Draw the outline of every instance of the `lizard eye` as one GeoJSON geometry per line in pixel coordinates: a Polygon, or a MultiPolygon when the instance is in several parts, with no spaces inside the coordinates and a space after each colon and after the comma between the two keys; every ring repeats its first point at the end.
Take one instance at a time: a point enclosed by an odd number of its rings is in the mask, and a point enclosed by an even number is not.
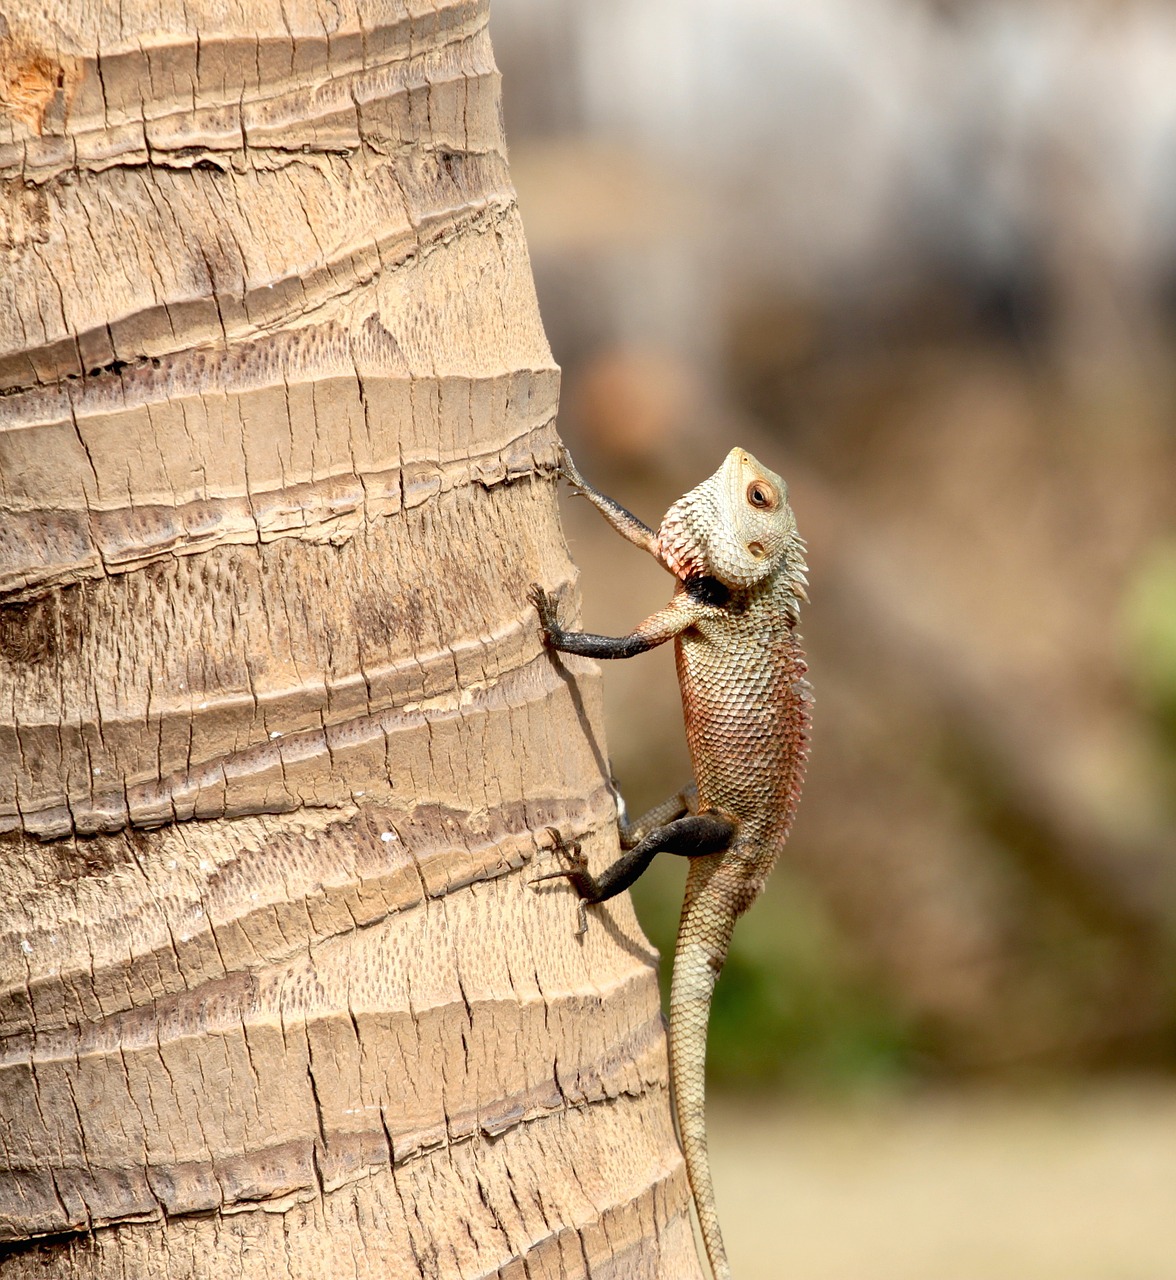
{"type": "Polygon", "coordinates": [[[777,496],[773,487],[761,478],[750,482],[747,491],[747,498],[751,505],[761,510],[773,510],[777,504],[777,496]]]}

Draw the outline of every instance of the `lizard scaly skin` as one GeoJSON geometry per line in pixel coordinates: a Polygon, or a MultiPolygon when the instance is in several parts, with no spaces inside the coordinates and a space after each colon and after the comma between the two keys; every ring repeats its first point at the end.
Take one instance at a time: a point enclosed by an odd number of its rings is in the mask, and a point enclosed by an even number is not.
{"type": "Polygon", "coordinates": [[[631,885],[659,851],[691,858],[673,964],[670,1003],[670,1067],[679,1133],[704,1244],[715,1280],[731,1280],[716,1211],[706,1148],[704,1104],[705,1046],[713,986],[724,963],[735,922],[760,892],[787,836],[798,804],[807,752],[811,694],[797,634],[800,601],[807,600],[804,553],[782,479],[736,447],[715,474],[671,506],[656,534],[615,502],[589,487],[565,451],[560,474],[598,507],[618,532],[653,555],[678,579],[673,598],[629,635],[617,639],[560,629],[552,600],[538,587],[531,588],[547,644],[553,649],[604,658],[628,657],[674,638],[686,730],[697,790],[666,804],[632,827],[621,826],[623,857],[599,877],[590,875],[576,845],[566,846],[555,832],[556,849],[571,860],[571,869],[553,874],[569,878],[584,902],[601,902],[631,885]]]}

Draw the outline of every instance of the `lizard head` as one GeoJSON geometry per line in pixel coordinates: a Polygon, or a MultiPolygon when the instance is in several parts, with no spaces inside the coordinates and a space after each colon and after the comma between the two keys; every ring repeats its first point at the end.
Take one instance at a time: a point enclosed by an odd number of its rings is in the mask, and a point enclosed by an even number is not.
{"type": "Polygon", "coordinates": [[[730,452],[717,472],[669,507],[657,535],[664,562],[682,580],[700,576],[713,577],[730,588],[748,588],[775,576],[782,567],[794,583],[794,594],[805,600],[803,550],[783,480],[740,447],[730,452]]]}

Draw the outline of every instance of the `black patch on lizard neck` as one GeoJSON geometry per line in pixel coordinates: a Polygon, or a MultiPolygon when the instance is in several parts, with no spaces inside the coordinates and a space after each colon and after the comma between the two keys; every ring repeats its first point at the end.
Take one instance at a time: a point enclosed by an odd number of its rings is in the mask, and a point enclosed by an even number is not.
{"type": "Polygon", "coordinates": [[[728,604],[731,596],[731,590],[716,578],[709,575],[689,578],[684,584],[686,592],[694,599],[704,604],[721,608],[728,604]]]}

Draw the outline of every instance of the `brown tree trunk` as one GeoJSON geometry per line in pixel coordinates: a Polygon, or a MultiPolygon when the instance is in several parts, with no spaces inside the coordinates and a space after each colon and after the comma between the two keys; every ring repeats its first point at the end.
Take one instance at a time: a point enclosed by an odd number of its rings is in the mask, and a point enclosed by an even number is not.
{"type": "Polygon", "coordinates": [[[0,853],[0,1214],[5,1276],[697,1276],[683,1176],[669,1118],[664,1044],[652,958],[625,899],[598,914],[581,941],[567,889],[530,887],[548,823],[581,834],[601,860],[615,848],[595,678],[586,664],[557,665],[541,649],[525,586],[570,580],[553,494],[558,375],[542,331],[506,161],[484,3],[445,2],[421,14],[373,3],[91,4],[53,0],[0,18],[0,853]]]}

